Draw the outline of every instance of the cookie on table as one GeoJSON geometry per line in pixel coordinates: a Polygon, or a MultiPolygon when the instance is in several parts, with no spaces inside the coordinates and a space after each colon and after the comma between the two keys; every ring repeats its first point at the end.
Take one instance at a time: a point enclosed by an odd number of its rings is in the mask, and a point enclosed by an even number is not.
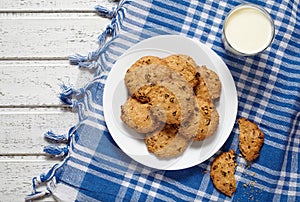
{"type": "Polygon", "coordinates": [[[212,99],[214,100],[219,99],[221,91],[221,82],[217,73],[210,69],[209,69],[204,65],[200,67],[198,67],[197,72],[198,70],[200,74],[207,86],[209,90],[211,98],[212,99]]]}
{"type": "Polygon", "coordinates": [[[238,119],[239,131],[239,148],[241,152],[245,159],[251,162],[252,161],[256,159],[260,154],[261,147],[263,146],[264,140],[264,135],[263,133],[256,124],[250,121],[245,118],[240,118],[238,119]]]}
{"type": "Polygon", "coordinates": [[[172,54],[174,55],[170,55],[162,59],[167,63],[167,64],[170,68],[177,72],[186,79],[187,82],[193,87],[197,85],[198,81],[196,77],[197,77],[197,66],[195,62],[190,56],[181,54],[172,54]]]}
{"type": "Polygon", "coordinates": [[[224,194],[230,197],[232,196],[232,195],[236,190],[236,181],[234,176],[236,165],[235,158],[236,160],[236,155],[234,150],[231,150],[227,152],[224,152],[214,159],[214,160],[211,165],[210,172],[210,176],[215,187],[218,190],[224,194]]]}
{"type": "Polygon", "coordinates": [[[131,97],[129,97],[125,103],[121,106],[121,120],[129,127],[140,133],[147,133],[151,132],[155,130],[160,126],[160,122],[158,122],[156,117],[152,114],[151,109],[151,105],[147,103],[142,103],[135,99],[131,97]]]}
{"type": "Polygon", "coordinates": [[[178,134],[178,127],[179,126],[175,125],[166,124],[163,129],[152,134],[148,134],[145,139],[145,143],[149,152],[153,153],[155,155],[160,158],[172,158],[180,156],[186,149],[187,148],[189,144],[189,140],[186,138],[178,134]]]}

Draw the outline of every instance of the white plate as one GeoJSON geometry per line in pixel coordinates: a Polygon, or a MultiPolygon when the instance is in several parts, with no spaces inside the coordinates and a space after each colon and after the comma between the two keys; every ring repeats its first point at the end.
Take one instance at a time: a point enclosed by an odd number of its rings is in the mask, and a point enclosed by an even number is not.
{"type": "Polygon", "coordinates": [[[156,169],[167,170],[177,170],[191,167],[205,161],[218,151],[226,141],[231,132],[236,119],[237,109],[237,94],[234,82],[230,72],[225,64],[222,60],[215,52],[205,45],[195,40],[190,39],[186,37],[177,35],[161,35],[144,40],[129,49],[117,60],[108,76],[105,87],[103,101],[105,121],[112,137],[119,147],[129,156],[133,159],[142,164],[156,169]],[[218,129],[214,135],[206,140],[192,143],[182,156],[169,160],[162,160],[149,153],[143,140],[140,135],[131,130],[124,125],[120,118],[121,113],[120,106],[125,103],[128,97],[128,93],[124,81],[124,77],[127,69],[139,58],[146,55],[151,55],[162,57],[172,54],[186,54],[192,57],[198,65],[204,65],[213,70],[219,75],[222,85],[220,100],[215,104],[220,116],[220,120],[218,129]]]}

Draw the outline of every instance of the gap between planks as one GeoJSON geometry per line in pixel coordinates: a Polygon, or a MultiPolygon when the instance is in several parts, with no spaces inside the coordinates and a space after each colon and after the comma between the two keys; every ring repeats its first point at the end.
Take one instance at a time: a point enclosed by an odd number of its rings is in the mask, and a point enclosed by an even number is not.
{"type": "Polygon", "coordinates": [[[97,11],[88,9],[86,10],[0,10],[0,14],[4,13],[6,14],[10,14],[27,13],[92,13],[97,14],[97,11]]]}
{"type": "Polygon", "coordinates": [[[11,163],[31,162],[50,162],[48,163],[55,162],[61,162],[65,159],[63,158],[58,158],[50,157],[49,155],[43,154],[39,154],[31,155],[27,154],[11,155],[6,155],[0,154],[0,163],[6,162],[11,163]]]}
{"type": "Polygon", "coordinates": [[[44,61],[51,61],[64,60],[68,60],[68,57],[64,56],[60,57],[47,57],[43,56],[39,57],[36,56],[32,57],[16,57],[18,56],[9,57],[5,56],[7,57],[0,57],[0,61],[21,61],[19,60],[26,61],[37,61],[35,60],[44,61]]]}
{"type": "Polygon", "coordinates": [[[7,12],[12,11],[20,13],[21,12],[26,12],[31,11],[29,12],[42,11],[52,12],[61,11],[74,11],[78,12],[83,11],[87,11],[89,12],[94,10],[94,6],[99,5],[109,8],[116,6],[118,2],[118,0],[83,0],[85,1],[79,0],[63,0],[65,1],[57,0],[46,1],[34,0],[9,0],[11,1],[4,0],[0,0],[0,11],[3,12],[7,12]]]}
{"type": "MultiPolygon", "coordinates": [[[[61,109],[65,111],[72,111],[72,107],[69,107],[71,106],[61,104],[61,105],[26,105],[10,105],[8,106],[4,105],[0,105],[0,110],[0,114],[39,114],[39,112],[24,112],[16,111],[18,112],[7,111],[5,112],[1,111],[1,109],[9,109],[7,110],[14,109],[61,109]]],[[[57,112],[47,112],[47,114],[54,114],[57,112]]]]}

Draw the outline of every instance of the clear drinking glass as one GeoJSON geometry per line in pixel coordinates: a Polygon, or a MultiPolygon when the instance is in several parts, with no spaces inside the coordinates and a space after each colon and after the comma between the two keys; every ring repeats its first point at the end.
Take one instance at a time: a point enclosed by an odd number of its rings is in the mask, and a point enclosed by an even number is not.
{"type": "Polygon", "coordinates": [[[225,49],[237,55],[246,56],[254,55],[263,51],[272,43],[274,36],[275,30],[274,23],[270,15],[263,7],[253,4],[245,3],[247,4],[241,4],[233,8],[229,13],[224,22],[223,26],[222,37],[225,49]]]}

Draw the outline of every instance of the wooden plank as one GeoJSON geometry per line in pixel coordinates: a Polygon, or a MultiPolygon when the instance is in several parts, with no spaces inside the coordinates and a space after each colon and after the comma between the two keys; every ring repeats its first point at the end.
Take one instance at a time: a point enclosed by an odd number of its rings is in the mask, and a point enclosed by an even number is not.
{"type": "Polygon", "coordinates": [[[94,11],[94,6],[99,5],[106,6],[104,7],[110,8],[116,5],[116,1],[110,0],[63,0],[65,1],[59,0],[44,1],[36,0],[8,0],[10,1],[4,0],[0,0],[0,12],[37,12],[35,11],[41,12],[45,11],[49,12],[50,11],[54,12],[59,11],[67,11],[72,12],[76,11],[80,12],[85,11],[94,11]]]}
{"type": "Polygon", "coordinates": [[[1,107],[8,106],[6,107],[17,106],[60,106],[62,105],[57,95],[61,92],[60,85],[64,83],[72,86],[75,88],[83,87],[92,79],[93,75],[87,71],[81,70],[76,66],[70,65],[68,60],[53,60],[49,61],[0,61],[0,105],[1,107]]]}
{"type": "Polygon", "coordinates": [[[52,108],[40,108],[36,109],[26,108],[0,108],[0,146],[0,156],[13,156],[40,155],[44,155],[43,148],[46,145],[52,144],[45,140],[43,134],[50,130],[58,134],[65,134],[68,132],[69,128],[78,123],[78,118],[77,113],[60,109],[52,108]]]}
{"type": "MultiPolygon", "coordinates": [[[[0,183],[0,201],[24,201],[25,196],[31,193],[31,181],[33,177],[38,176],[42,173],[47,171],[56,163],[60,162],[56,160],[47,159],[46,157],[6,157],[0,156],[0,178],[2,179],[2,183],[0,183]]],[[[52,196],[39,200],[40,201],[54,201],[52,196]]]]}
{"type": "Polygon", "coordinates": [[[96,14],[92,13],[0,13],[0,59],[29,59],[52,58],[65,59],[70,55],[77,53],[87,55],[88,52],[96,50],[98,47],[97,37],[102,33],[110,22],[110,20],[106,18],[100,17],[96,14]]]}

